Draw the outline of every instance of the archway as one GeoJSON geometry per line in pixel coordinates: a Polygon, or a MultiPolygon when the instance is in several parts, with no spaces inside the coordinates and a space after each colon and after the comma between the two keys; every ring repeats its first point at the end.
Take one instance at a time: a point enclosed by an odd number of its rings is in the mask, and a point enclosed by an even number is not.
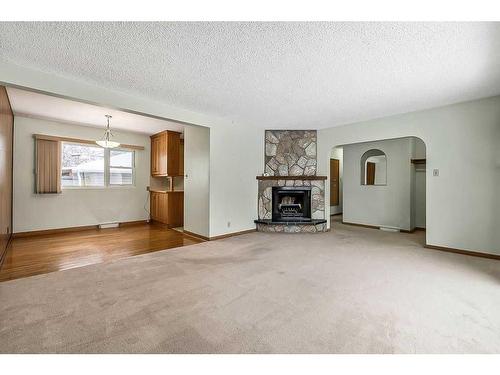
{"type": "Polygon", "coordinates": [[[334,172],[329,171],[330,202],[332,195],[333,187],[338,189],[339,202],[335,205],[329,204],[330,216],[337,215],[342,215],[342,220],[336,217],[334,221],[373,227],[388,230],[407,232],[426,229],[426,184],[426,145],[422,139],[415,137],[396,138],[337,145],[330,149],[330,170],[334,159],[338,160],[340,173],[336,182],[334,172]]]}

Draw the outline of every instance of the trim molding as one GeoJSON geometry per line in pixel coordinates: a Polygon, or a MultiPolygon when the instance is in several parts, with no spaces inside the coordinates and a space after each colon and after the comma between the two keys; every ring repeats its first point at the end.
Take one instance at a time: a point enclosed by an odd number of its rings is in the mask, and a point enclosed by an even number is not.
{"type": "MultiPolygon", "coordinates": [[[[83,231],[93,229],[99,229],[99,225],[89,225],[87,226],[83,226],[62,228],[58,228],[45,230],[41,230],[21,232],[17,232],[13,234],[13,238],[23,238],[43,235],[47,235],[59,233],[66,233],[83,231]]],[[[120,222],[118,227],[124,227],[143,224],[147,224],[147,220],[137,220],[139,221],[120,222]]],[[[108,229],[113,229],[112,227],[108,229]]],[[[105,228],[101,230],[106,230],[105,228]]]]}
{"type": "MultiPolygon", "coordinates": [[[[33,135],[35,139],[39,139],[57,141],[70,142],[95,145],[95,141],[91,140],[80,139],[74,138],[56,136],[52,136],[39,134],[35,134],[33,135]]],[[[146,149],[142,146],[133,145],[125,144],[120,144],[119,148],[126,149],[143,150],[146,149]]]]}
{"type": "MultiPolygon", "coordinates": [[[[373,229],[379,229],[380,231],[381,227],[379,226],[371,225],[355,223],[348,222],[342,221],[342,224],[348,225],[355,226],[363,227],[373,229]]],[[[416,231],[425,231],[426,229],[427,228],[415,227],[413,230],[399,229],[399,232],[404,233],[412,233],[416,231]]],[[[339,214],[329,215],[332,216],[340,215],[342,213],[339,214]]],[[[399,228],[395,228],[393,229],[397,229],[399,228]]]]}
{"type": "Polygon", "coordinates": [[[380,227],[378,226],[364,224],[354,223],[342,221],[342,224],[348,225],[361,227],[373,229],[380,229],[380,227]]]}
{"type": "Polygon", "coordinates": [[[471,256],[491,259],[498,260],[500,260],[500,255],[481,252],[466,250],[454,248],[440,246],[425,244],[424,248],[441,251],[446,252],[454,253],[458,254],[471,256]]]}
{"type": "Polygon", "coordinates": [[[119,227],[125,227],[138,225],[147,224],[148,222],[148,220],[137,220],[135,221],[121,222],[119,223],[119,227]]]}
{"type": "Polygon", "coordinates": [[[245,230],[237,232],[230,233],[222,235],[215,236],[210,238],[211,242],[213,240],[217,240],[231,237],[246,234],[256,232],[256,229],[248,229],[250,230],[245,230]]]}
{"type": "Polygon", "coordinates": [[[195,238],[205,240],[203,241],[208,241],[211,239],[208,237],[197,234],[196,233],[185,230],[183,230],[183,233],[187,235],[195,238]]]}
{"type": "Polygon", "coordinates": [[[211,241],[218,240],[235,236],[256,232],[256,229],[250,229],[248,230],[240,231],[221,235],[210,237],[204,236],[188,231],[184,230],[183,233],[190,236],[207,241],[211,241]]]}

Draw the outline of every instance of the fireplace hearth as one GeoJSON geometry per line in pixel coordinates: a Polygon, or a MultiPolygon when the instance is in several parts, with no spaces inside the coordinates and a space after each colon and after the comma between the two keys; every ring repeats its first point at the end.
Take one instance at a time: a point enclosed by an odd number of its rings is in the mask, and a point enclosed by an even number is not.
{"type": "Polygon", "coordinates": [[[276,186],[272,188],[272,218],[274,222],[311,221],[311,187],[282,187],[276,186]]]}

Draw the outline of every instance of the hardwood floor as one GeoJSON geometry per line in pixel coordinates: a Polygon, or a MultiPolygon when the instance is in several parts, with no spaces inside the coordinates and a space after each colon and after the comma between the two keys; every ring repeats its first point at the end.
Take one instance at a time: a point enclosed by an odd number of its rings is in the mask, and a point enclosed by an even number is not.
{"type": "Polygon", "coordinates": [[[7,251],[6,258],[0,270],[0,281],[4,281],[104,262],[160,250],[195,244],[204,241],[155,224],[140,224],[136,225],[110,229],[92,229],[76,232],[60,233],[13,239],[7,251]]]}

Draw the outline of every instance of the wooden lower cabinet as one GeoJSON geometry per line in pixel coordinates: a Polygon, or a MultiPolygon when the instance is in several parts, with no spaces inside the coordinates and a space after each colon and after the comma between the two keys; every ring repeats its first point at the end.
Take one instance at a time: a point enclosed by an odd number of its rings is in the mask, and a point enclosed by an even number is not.
{"type": "Polygon", "coordinates": [[[175,191],[150,191],[150,214],[152,220],[168,225],[170,227],[178,227],[183,226],[183,192],[175,191]]]}

